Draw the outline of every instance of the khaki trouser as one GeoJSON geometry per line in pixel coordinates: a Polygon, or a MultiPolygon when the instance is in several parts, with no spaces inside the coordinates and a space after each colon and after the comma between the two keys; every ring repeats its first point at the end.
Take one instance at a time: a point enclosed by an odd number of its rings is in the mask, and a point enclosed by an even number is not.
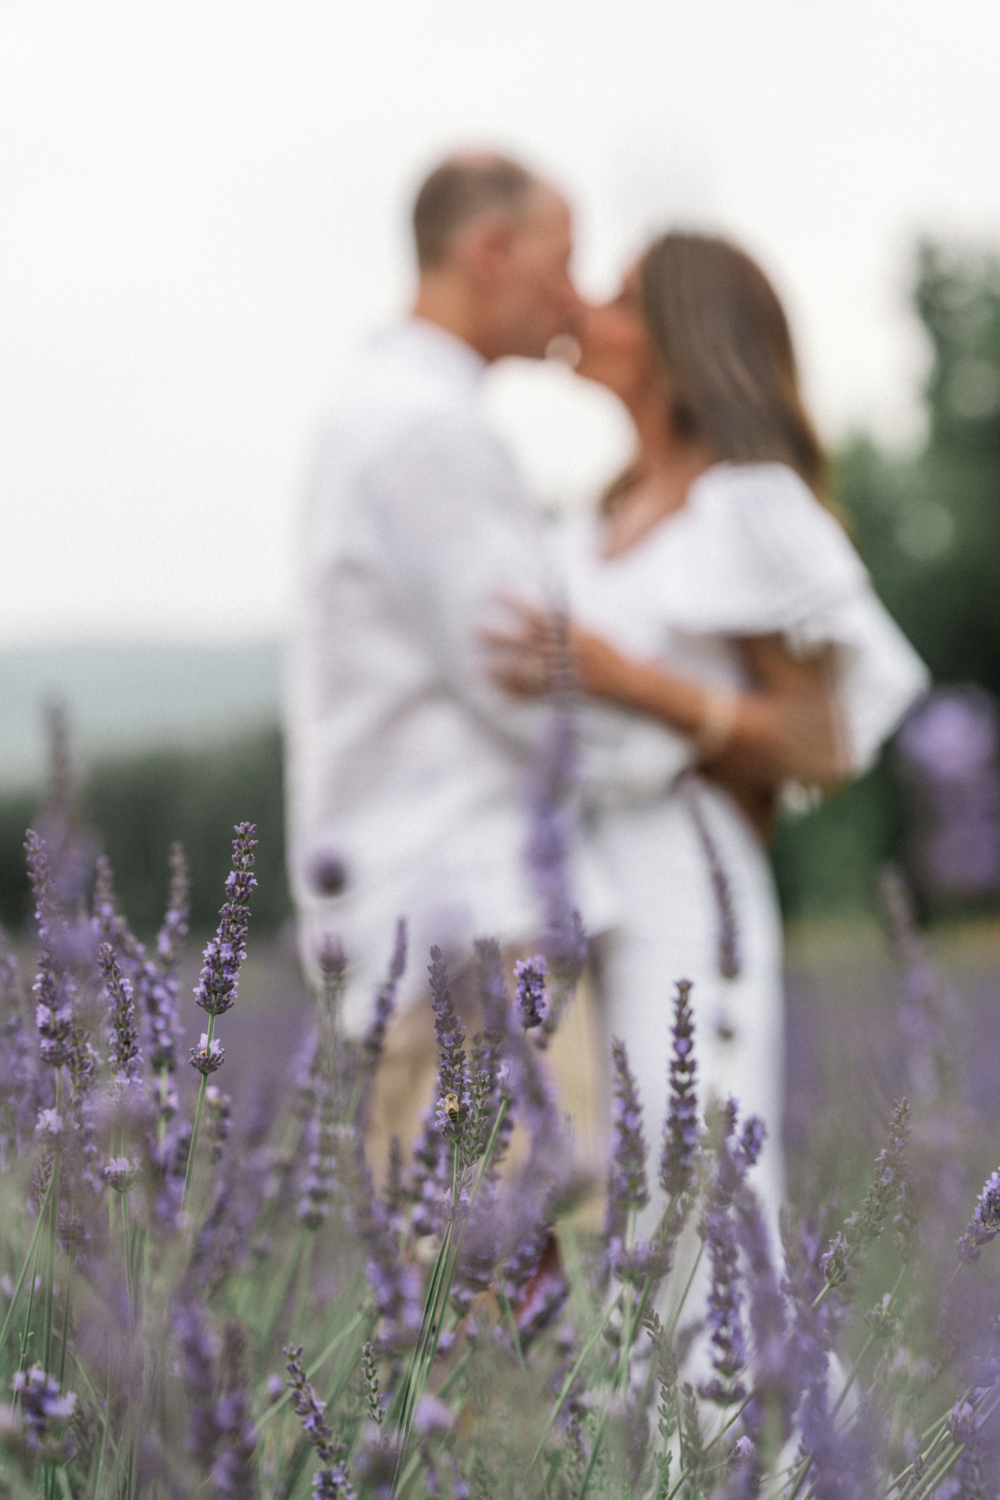
{"type": "MultiPolygon", "coordinates": [[[[558,1028],[544,1056],[552,1070],[563,1112],[569,1117],[576,1135],[579,1164],[595,1178],[596,1191],[588,1198],[589,1210],[584,1216],[585,1227],[600,1214],[598,1201],[604,1185],[608,1125],[606,1070],[602,1059],[603,1045],[593,983],[588,970],[564,1010],[558,1028]]],[[[367,1143],[369,1161],[377,1184],[384,1184],[391,1137],[399,1137],[405,1163],[426,1109],[436,1102],[435,1089],[438,1065],[430,994],[405,1011],[394,1016],[387,1031],[385,1047],[371,1102],[367,1143]]],[[[452,985],[453,1000],[470,1040],[480,1025],[473,970],[457,975],[452,985]]],[[[509,992],[513,995],[513,965],[521,951],[504,953],[509,992]]],[[[516,1126],[510,1154],[516,1162],[520,1153],[516,1126]]]]}

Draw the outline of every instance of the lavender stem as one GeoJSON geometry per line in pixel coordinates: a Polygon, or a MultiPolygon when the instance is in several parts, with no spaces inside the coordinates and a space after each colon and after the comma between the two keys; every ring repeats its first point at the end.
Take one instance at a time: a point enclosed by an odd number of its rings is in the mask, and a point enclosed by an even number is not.
{"type": "Polygon", "coordinates": [[[544,1448],[549,1436],[585,1362],[601,1338],[608,1323],[623,1297],[625,1288],[623,1283],[607,1308],[600,1322],[588,1338],[563,1384],[559,1396],[547,1420],[527,1473],[531,1471],[544,1448]]]}
{"type": "MultiPolygon", "coordinates": [[[[49,1242],[48,1249],[46,1303],[43,1346],[44,1350],[44,1369],[51,1370],[51,1345],[54,1316],[54,1288],[62,1150],[58,1147],[55,1152],[52,1176],[54,1188],[49,1210],[49,1242]]],[[[62,1067],[56,1069],[56,1112],[60,1115],[62,1106],[62,1067]]]]}
{"type": "MultiPolygon", "coordinates": [[[[14,1288],[10,1303],[0,1334],[0,1351],[3,1348],[28,1271],[42,1228],[46,1221],[46,1211],[51,1197],[54,1179],[51,1177],[39,1210],[37,1219],[21,1270],[14,1288]]],[[[32,1288],[35,1283],[32,1277],[32,1288]]]]}
{"type": "MultiPolygon", "coordinates": [[[[357,1328],[369,1316],[363,1311],[358,1311],[350,1321],[338,1333],[331,1342],[306,1371],[307,1378],[311,1381],[336,1350],[357,1328]]],[[[287,1390],[260,1418],[255,1425],[255,1435],[258,1436],[266,1424],[291,1400],[292,1394],[291,1390],[287,1390]]]]}
{"type": "MultiPolygon", "coordinates": [[[[846,1381],[831,1410],[831,1419],[837,1415],[866,1357],[879,1335],[877,1331],[871,1330],[861,1350],[853,1362],[846,1381]]],[[[886,1313],[890,1311],[896,1299],[907,1267],[902,1266],[898,1274],[885,1309],[886,1313]]]]}
{"type": "Polygon", "coordinates": [[[123,1191],[121,1195],[124,1251],[129,1320],[130,1329],[134,1326],[135,1306],[131,1258],[130,1227],[128,1208],[128,1193],[123,1191]]]}
{"type": "MultiPolygon", "coordinates": [[[[193,1174],[201,1121],[208,1081],[208,1073],[202,1073],[198,1096],[181,1200],[181,1208],[185,1204],[193,1174]]],[[[214,1035],[216,1015],[213,1011],[209,1013],[206,1051],[210,1051],[214,1035]]]]}

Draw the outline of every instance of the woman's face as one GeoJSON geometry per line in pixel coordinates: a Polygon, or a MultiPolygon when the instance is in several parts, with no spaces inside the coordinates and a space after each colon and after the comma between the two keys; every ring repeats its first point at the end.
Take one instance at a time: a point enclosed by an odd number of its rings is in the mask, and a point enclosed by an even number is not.
{"type": "Polygon", "coordinates": [[[639,268],[636,264],[627,273],[617,296],[607,304],[596,306],[585,305],[574,317],[574,333],[580,344],[581,354],[576,369],[581,376],[606,386],[629,406],[633,406],[653,389],[662,388],[663,380],[646,326],[642,303],[639,268]]]}

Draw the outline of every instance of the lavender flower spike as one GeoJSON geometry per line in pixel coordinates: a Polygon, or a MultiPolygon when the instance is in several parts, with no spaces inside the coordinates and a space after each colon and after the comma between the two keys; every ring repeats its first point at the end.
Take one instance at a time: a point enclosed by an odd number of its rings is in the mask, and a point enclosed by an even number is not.
{"type": "Polygon", "coordinates": [[[964,1234],[955,1242],[960,1259],[966,1263],[972,1263],[980,1257],[982,1246],[994,1239],[1000,1231],[1000,1170],[993,1172],[979,1196],[973,1217],[964,1234]]]}
{"type": "Polygon", "coordinates": [[[235,828],[236,837],[233,843],[233,867],[226,881],[227,899],[221,911],[218,930],[204,952],[204,963],[195,993],[197,1003],[210,1015],[220,1015],[229,1010],[236,1001],[239,970],[246,953],[245,943],[248,919],[250,894],[257,882],[252,872],[256,845],[255,826],[249,823],[242,823],[235,828]]]}
{"type": "Polygon", "coordinates": [[[381,1059],[387,1029],[395,1009],[398,984],[405,971],[407,955],[407,929],[405,920],[401,918],[397,921],[394,946],[386,982],[382,985],[376,995],[373,1019],[362,1040],[362,1059],[365,1070],[374,1071],[381,1059]]]}
{"type": "Polygon", "coordinates": [[[465,1029],[455,1011],[448,982],[447,967],[440,949],[435,946],[430,949],[431,963],[428,968],[434,1015],[434,1023],[439,1052],[439,1092],[447,1102],[443,1107],[442,1133],[447,1139],[460,1140],[461,1126],[468,1113],[471,1102],[469,1071],[464,1047],[465,1029]]]}
{"type": "Polygon", "coordinates": [[[171,882],[168,906],[157,940],[158,965],[145,994],[149,1028],[150,1063],[159,1081],[161,1110],[169,1116],[177,1110],[172,1084],[172,1076],[176,1069],[176,1039],[180,1032],[177,1010],[178,977],[176,972],[179,949],[188,929],[189,901],[189,881],[187,865],[182,846],[175,842],[170,851],[171,882]]]}
{"type": "Polygon", "coordinates": [[[544,1022],[546,997],[545,982],[547,967],[544,956],[537,955],[531,958],[516,962],[514,968],[516,983],[515,1000],[525,1029],[534,1029],[544,1022]]]}
{"type": "Polygon", "coordinates": [[[284,1350],[289,1374],[287,1383],[292,1393],[293,1406],[300,1419],[306,1437],[315,1450],[323,1467],[315,1473],[313,1484],[313,1500],[353,1500],[355,1492],[346,1471],[346,1445],[334,1440],[333,1431],[325,1414],[326,1404],[317,1397],[314,1387],[308,1382],[302,1360],[302,1346],[289,1345],[284,1350]]]}
{"type": "Polygon", "coordinates": [[[609,1178],[609,1201],[626,1210],[643,1208],[649,1201],[646,1173],[647,1147],[643,1132],[642,1113],[635,1080],[629,1065],[625,1043],[618,1039],[612,1039],[612,1053],[615,1076],[613,1113],[615,1141],[609,1178]]]}
{"type": "Polygon", "coordinates": [[[731,1210],[734,1198],[742,1187],[747,1163],[741,1152],[734,1155],[725,1136],[720,1142],[716,1170],[702,1228],[711,1266],[712,1281],[707,1303],[706,1322],[713,1348],[712,1361],[716,1376],[700,1385],[701,1396],[720,1405],[726,1405],[742,1401],[747,1390],[741,1377],[748,1360],[742,1317],[743,1297],[739,1278],[737,1232],[731,1210]]]}
{"type": "Polygon", "coordinates": [[[910,1112],[907,1099],[903,1098],[894,1108],[888,1144],[875,1161],[876,1175],[860,1207],[846,1220],[843,1232],[836,1235],[820,1262],[826,1281],[836,1287],[849,1278],[853,1281],[860,1272],[867,1247],[881,1235],[887,1214],[905,1186],[906,1154],[910,1128],[910,1112]]]}
{"type": "Polygon", "coordinates": [[[687,1190],[693,1181],[695,1159],[701,1134],[695,1086],[696,1066],[694,1047],[694,1025],[690,1002],[691,980],[679,980],[674,1001],[673,1048],[669,1071],[670,1079],[670,1098],[664,1129],[660,1165],[660,1183],[665,1193],[674,1199],[687,1190]]]}
{"type": "Polygon", "coordinates": [[[224,1328],[222,1361],[225,1388],[215,1407],[214,1420],[217,1435],[218,1455],[210,1473],[216,1500],[250,1500],[256,1493],[256,1466],[254,1459],[257,1442],[256,1432],[250,1413],[250,1400],[246,1377],[246,1338],[240,1323],[230,1319],[224,1328]]]}
{"type": "Polygon", "coordinates": [[[110,1044],[110,1055],[117,1082],[124,1084],[134,1084],[139,1080],[141,1063],[132,986],[123,975],[111,944],[106,942],[99,947],[99,963],[104,985],[104,993],[109,1006],[111,1031],[110,1044]]]}
{"type": "Polygon", "coordinates": [[[74,1026],[72,994],[57,975],[53,946],[53,899],[51,875],[44,843],[36,832],[29,830],[25,841],[28,869],[35,897],[39,945],[38,972],[33,988],[36,999],[36,1024],[39,1036],[39,1051],[42,1061],[57,1068],[71,1061],[77,1048],[74,1026]]]}

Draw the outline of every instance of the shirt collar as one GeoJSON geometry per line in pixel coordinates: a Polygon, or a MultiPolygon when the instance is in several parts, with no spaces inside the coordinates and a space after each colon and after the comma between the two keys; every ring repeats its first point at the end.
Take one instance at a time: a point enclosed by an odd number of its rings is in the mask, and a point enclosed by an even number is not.
{"type": "Polygon", "coordinates": [[[411,316],[399,322],[392,335],[413,351],[423,363],[445,378],[450,378],[467,387],[477,387],[487,368],[487,360],[468,343],[440,326],[423,318],[411,316]]]}

